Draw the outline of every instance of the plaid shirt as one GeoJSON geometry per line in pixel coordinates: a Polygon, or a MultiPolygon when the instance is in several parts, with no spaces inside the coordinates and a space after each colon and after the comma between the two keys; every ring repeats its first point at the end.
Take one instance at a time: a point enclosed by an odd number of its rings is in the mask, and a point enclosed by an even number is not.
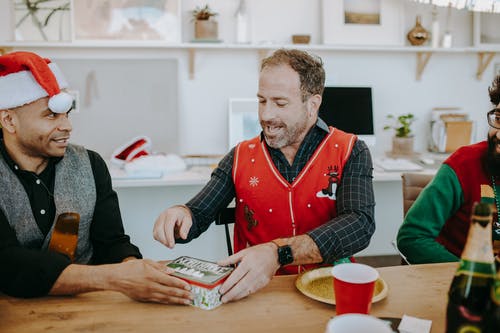
{"type": "MultiPolygon", "coordinates": [[[[350,156],[345,166],[342,179],[337,191],[337,208],[338,216],[308,233],[318,247],[325,263],[332,263],[336,260],[350,256],[366,248],[375,229],[374,214],[374,208],[375,204],[372,183],[372,163],[370,154],[366,144],[362,141],[358,140],[354,145],[350,156]]],[[[235,189],[232,177],[232,171],[234,155],[234,147],[221,161],[218,166],[213,172],[209,181],[201,191],[186,204],[191,210],[193,215],[193,225],[186,240],[176,239],[180,243],[188,242],[208,229],[219,211],[228,206],[235,196],[235,189]]],[[[274,164],[281,174],[288,182],[292,182],[309,160],[318,146],[328,133],[328,127],[319,117],[317,123],[308,133],[301,144],[291,166],[281,151],[267,146],[274,164]]]]}

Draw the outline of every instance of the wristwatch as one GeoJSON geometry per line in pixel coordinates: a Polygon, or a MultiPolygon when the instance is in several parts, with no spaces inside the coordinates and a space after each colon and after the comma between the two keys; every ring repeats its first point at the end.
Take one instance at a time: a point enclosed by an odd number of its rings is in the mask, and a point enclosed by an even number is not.
{"type": "Polygon", "coordinates": [[[292,250],[290,246],[291,245],[288,245],[284,239],[276,239],[271,241],[278,246],[277,252],[278,254],[278,261],[281,266],[286,265],[292,263],[294,260],[292,250]]]}

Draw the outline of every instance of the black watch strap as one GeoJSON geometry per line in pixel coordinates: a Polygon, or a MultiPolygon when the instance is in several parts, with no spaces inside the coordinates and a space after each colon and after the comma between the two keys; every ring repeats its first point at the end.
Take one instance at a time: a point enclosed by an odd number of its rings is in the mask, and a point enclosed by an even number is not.
{"type": "Polygon", "coordinates": [[[278,246],[277,252],[278,254],[278,261],[281,266],[291,264],[294,260],[292,250],[290,246],[291,245],[288,245],[284,239],[276,239],[271,241],[278,246]]]}

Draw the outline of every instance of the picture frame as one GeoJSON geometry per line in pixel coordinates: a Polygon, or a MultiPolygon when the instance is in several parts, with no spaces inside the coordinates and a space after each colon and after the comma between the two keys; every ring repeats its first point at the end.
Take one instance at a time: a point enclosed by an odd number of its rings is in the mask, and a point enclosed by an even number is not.
{"type": "Polygon", "coordinates": [[[261,128],[258,117],[258,98],[230,98],[229,101],[228,130],[229,135],[228,142],[228,148],[230,149],[240,142],[252,138],[261,133],[261,128]]]}
{"type": "Polygon", "coordinates": [[[351,0],[323,0],[322,23],[324,44],[345,45],[385,45],[400,46],[404,45],[404,35],[402,31],[403,21],[403,6],[401,1],[397,0],[358,0],[361,6],[367,5],[371,2],[380,2],[377,24],[349,23],[345,23],[347,15],[344,7],[346,2],[351,0]]]}
{"type": "Polygon", "coordinates": [[[26,42],[40,41],[47,42],[69,42],[72,38],[72,0],[35,0],[30,2],[18,0],[14,0],[9,2],[11,3],[11,12],[13,16],[13,38],[15,41],[26,42]]]}
{"type": "Polygon", "coordinates": [[[80,93],[78,90],[72,89],[68,89],[67,92],[68,93],[73,97],[72,111],[71,112],[75,114],[78,113],[80,113],[81,108],[80,107],[80,93]]]}
{"type": "Polygon", "coordinates": [[[137,41],[159,41],[167,43],[181,43],[181,5],[180,0],[73,0],[73,40],[78,41],[98,40],[137,41]]]}

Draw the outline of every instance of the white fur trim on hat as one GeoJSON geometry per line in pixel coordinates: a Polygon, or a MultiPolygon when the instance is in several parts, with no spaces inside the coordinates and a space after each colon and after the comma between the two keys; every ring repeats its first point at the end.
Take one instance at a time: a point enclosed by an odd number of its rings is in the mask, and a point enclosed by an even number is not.
{"type": "MultiPolygon", "coordinates": [[[[35,101],[49,95],[40,85],[29,70],[14,73],[1,77],[0,78],[0,110],[18,107],[35,101]]],[[[54,63],[47,64],[55,76],[60,89],[68,88],[68,84],[58,66],[54,63]]],[[[59,112],[67,112],[69,109],[59,112]]],[[[56,111],[51,108],[52,112],[58,112],[56,111]]],[[[60,104],[60,101],[55,104],[60,104]]]]}

